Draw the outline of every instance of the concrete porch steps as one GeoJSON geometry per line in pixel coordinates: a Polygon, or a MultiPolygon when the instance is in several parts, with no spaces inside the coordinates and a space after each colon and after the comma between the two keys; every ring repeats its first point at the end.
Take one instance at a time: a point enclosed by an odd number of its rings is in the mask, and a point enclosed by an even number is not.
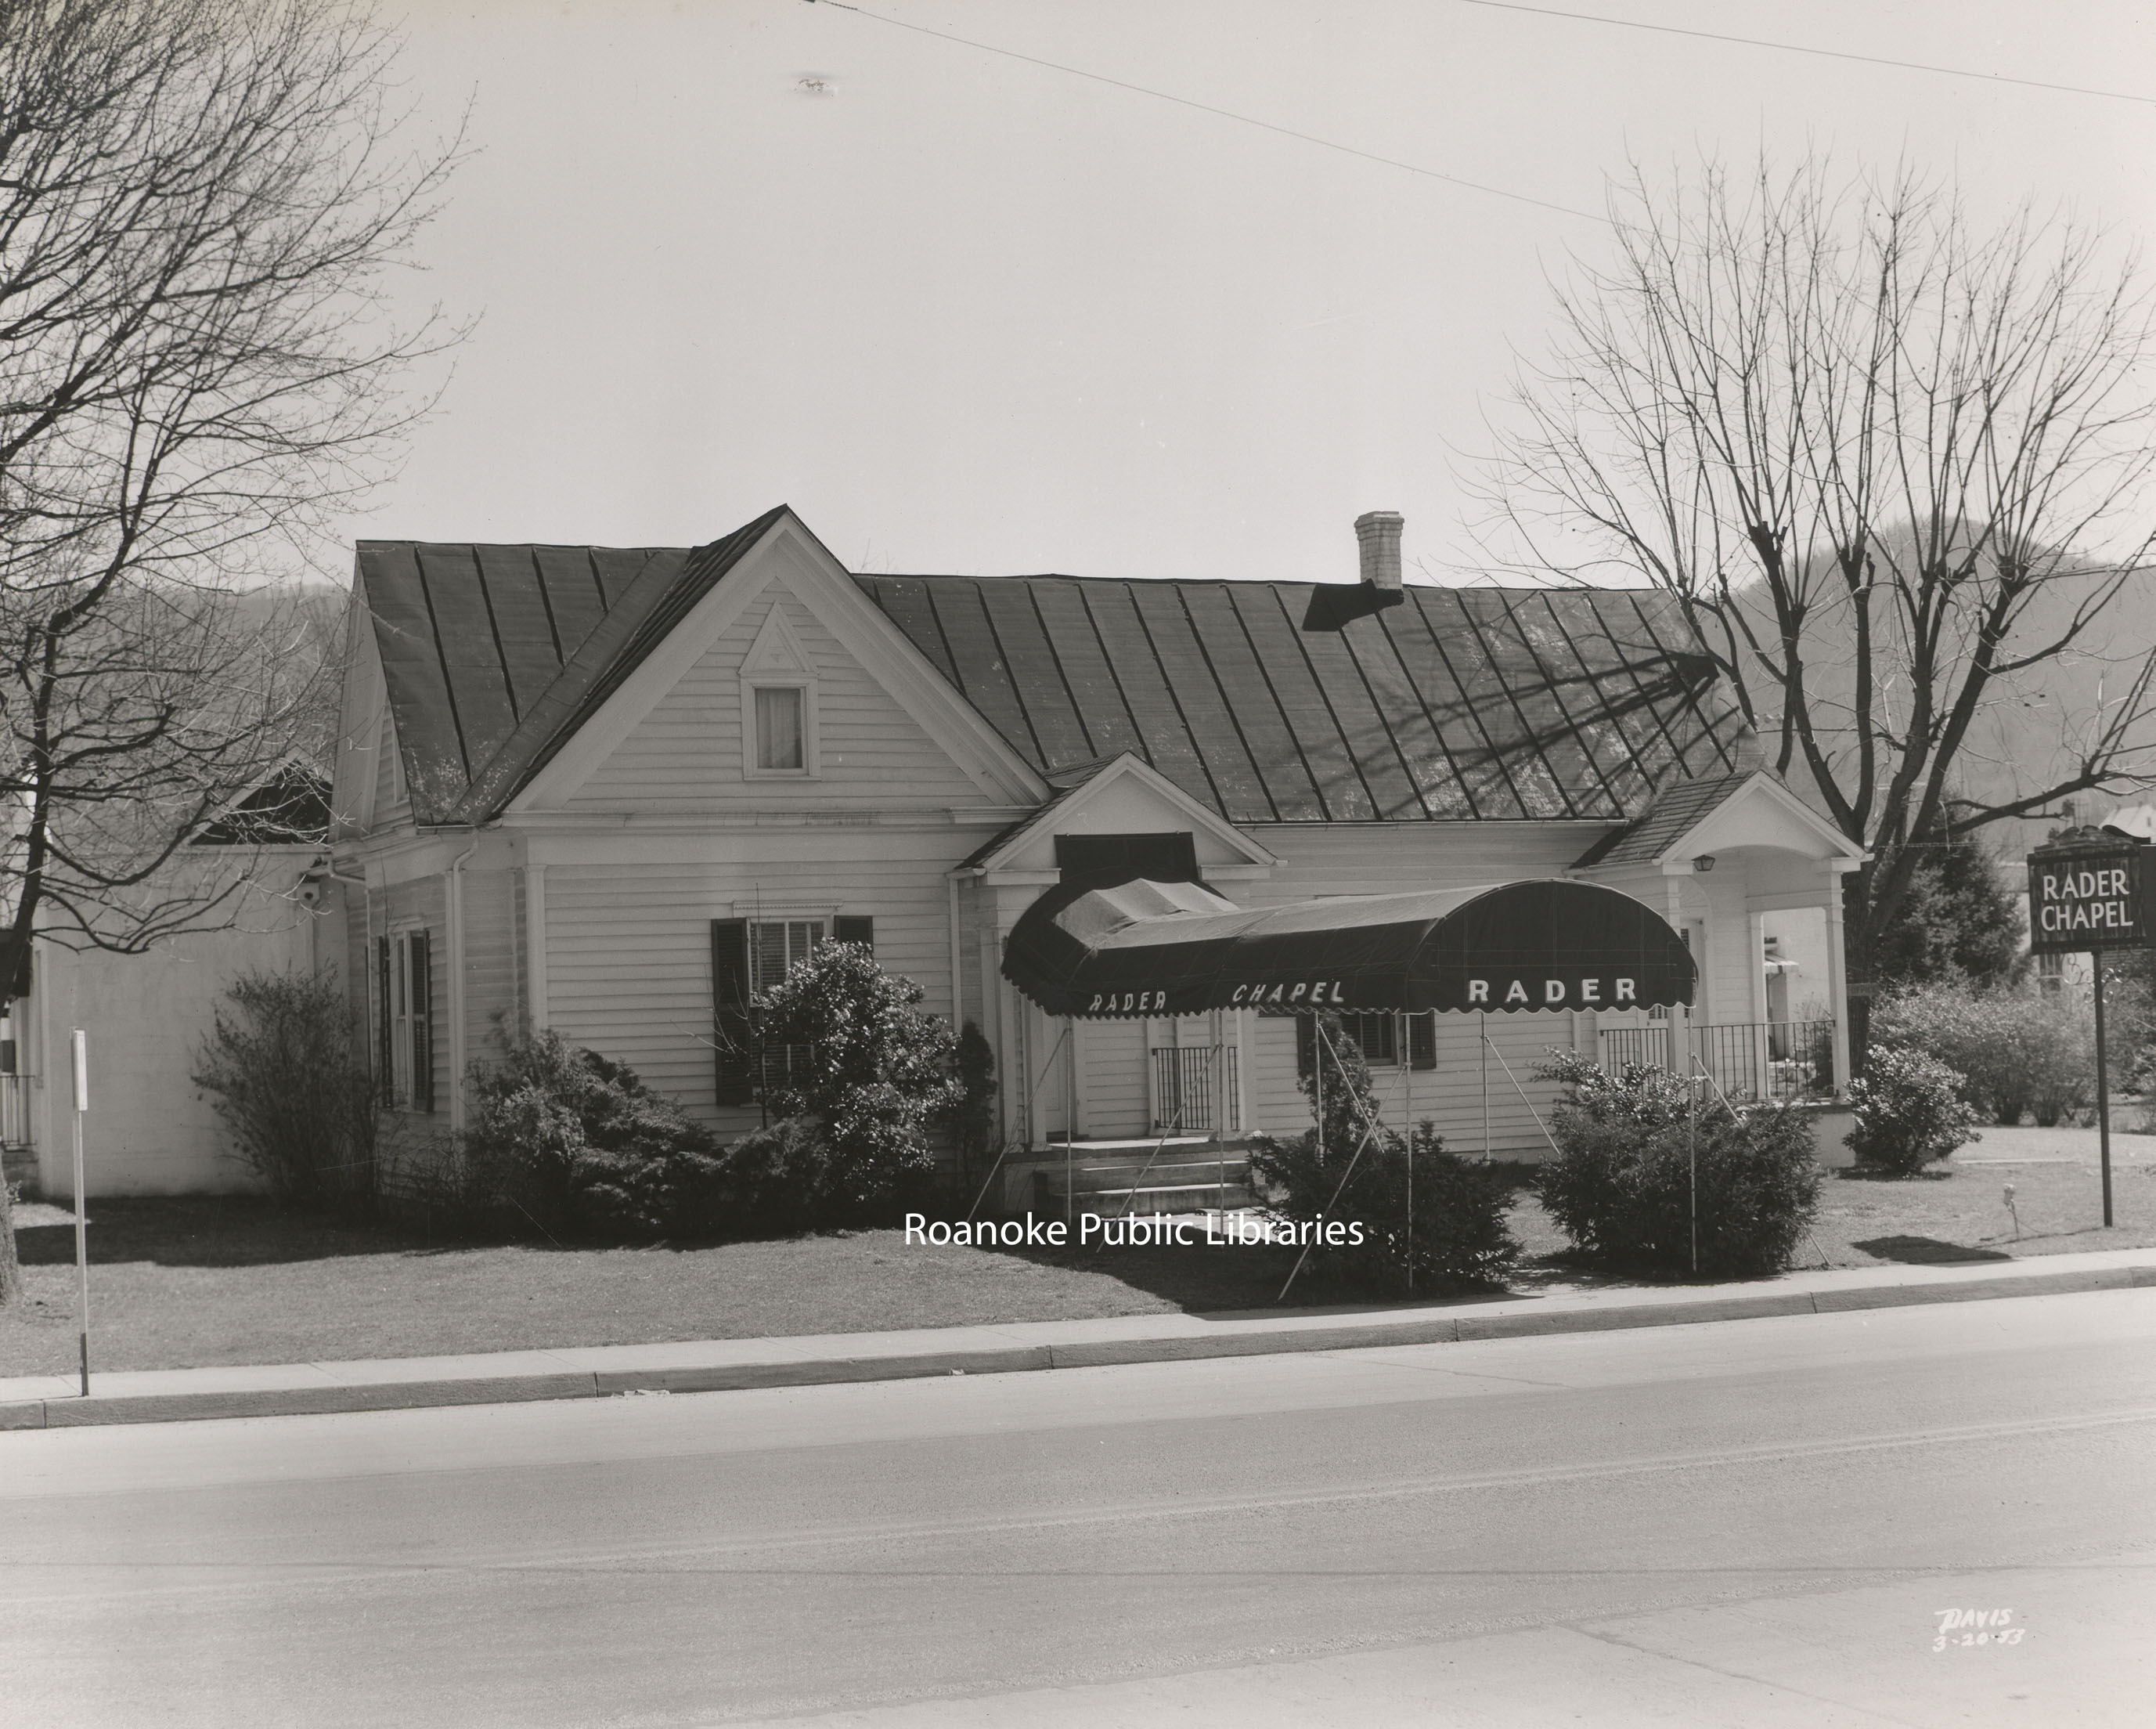
{"type": "Polygon", "coordinates": [[[1245,1185],[1214,1185],[1204,1186],[1148,1187],[1135,1190],[1102,1190],[1076,1196],[1081,1209],[1108,1216],[1195,1213],[1211,1211],[1231,1211],[1255,1206],[1255,1197],[1245,1185]]]}
{"type": "MultiPolygon", "coordinates": [[[[1105,1214],[1143,1215],[1234,1209],[1256,1204],[1250,1185],[1246,1148],[1239,1137],[1217,1146],[1209,1138],[1177,1137],[1166,1141],[1076,1142],[1068,1172],[1069,1201],[1080,1208],[1105,1214]]],[[[1050,1210],[1060,1208],[1065,1203],[1065,1170],[1051,1165],[1036,1174],[1040,1203],[1050,1210]]]]}

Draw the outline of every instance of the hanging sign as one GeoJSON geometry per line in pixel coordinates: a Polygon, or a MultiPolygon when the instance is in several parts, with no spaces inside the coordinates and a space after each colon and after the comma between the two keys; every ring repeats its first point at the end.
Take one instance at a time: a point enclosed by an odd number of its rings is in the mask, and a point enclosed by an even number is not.
{"type": "Polygon", "coordinates": [[[2032,953],[2056,953],[2147,946],[2150,934],[2143,899],[2143,846],[2128,837],[2084,829],[2056,844],[2033,850],[2029,857],[2030,937],[2032,953]]]}

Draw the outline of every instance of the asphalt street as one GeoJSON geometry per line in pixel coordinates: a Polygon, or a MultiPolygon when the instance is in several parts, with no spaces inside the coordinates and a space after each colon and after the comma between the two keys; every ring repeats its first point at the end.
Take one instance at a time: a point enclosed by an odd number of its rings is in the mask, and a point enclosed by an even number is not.
{"type": "Polygon", "coordinates": [[[2156,1699],[2156,1289],[1960,1304],[1538,1339],[757,1392],[0,1434],[0,1717],[20,1724],[673,1725],[782,1717],[878,1726],[1206,1722],[1854,1725],[2148,1723],[2156,1699]]]}

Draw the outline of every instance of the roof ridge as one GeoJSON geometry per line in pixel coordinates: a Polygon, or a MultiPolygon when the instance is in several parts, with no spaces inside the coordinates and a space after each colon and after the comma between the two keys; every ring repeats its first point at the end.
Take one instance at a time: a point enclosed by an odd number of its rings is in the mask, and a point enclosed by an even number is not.
{"type": "Polygon", "coordinates": [[[536,700],[521,722],[475,772],[449,816],[453,823],[482,821],[531,781],[684,616],[732,567],[742,552],[788,509],[783,504],[712,543],[689,551],[680,569],[670,572],[657,557],[649,560],[536,700]]]}
{"type": "Polygon", "coordinates": [[[393,538],[358,538],[353,541],[355,550],[372,548],[407,548],[481,549],[509,552],[530,551],[639,553],[649,555],[669,552],[694,552],[696,548],[657,543],[628,546],[593,542],[475,541],[462,539],[393,538]]]}

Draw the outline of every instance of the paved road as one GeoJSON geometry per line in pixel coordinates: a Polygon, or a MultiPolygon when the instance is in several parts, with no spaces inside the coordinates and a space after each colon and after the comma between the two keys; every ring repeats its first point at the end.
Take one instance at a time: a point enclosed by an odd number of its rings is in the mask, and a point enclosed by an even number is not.
{"type": "Polygon", "coordinates": [[[787,1716],[871,1726],[1206,1722],[1853,1725],[2148,1723],[2156,1617],[2156,1289],[1454,1346],[696,1397],[0,1434],[0,1718],[27,1724],[669,1725],[787,1716]],[[1985,1635],[1934,1648],[1943,1609],[1986,1611],[1985,1635]]]}

